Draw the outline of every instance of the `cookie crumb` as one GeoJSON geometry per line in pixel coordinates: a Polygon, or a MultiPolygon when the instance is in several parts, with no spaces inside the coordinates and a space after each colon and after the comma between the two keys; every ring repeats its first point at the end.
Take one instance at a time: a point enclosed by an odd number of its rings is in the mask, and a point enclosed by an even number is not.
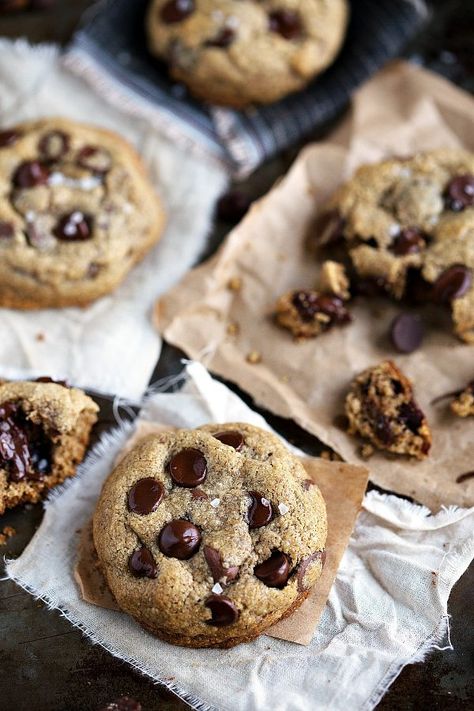
{"type": "Polygon", "coordinates": [[[242,279],[239,277],[232,277],[228,280],[227,284],[227,288],[232,291],[237,292],[241,290],[242,286],[242,279]]]}
{"type": "Polygon", "coordinates": [[[45,335],[44,333],[40,332],[38,332],[35,337],[37,342],[43,342],[46,340],[45,335]]]}
{"type": "Polygon", "coordinates": [[[10,526],[4,526],[2,532],[1,534],[0,532],[0,545],[5,545],[9,539],[10,538],[16,534],[16,529],[10,526]]]}
{"type": "Polygon", "coordinates": [[[360,448],[360,455],[363,459],[367,460],[371,458],[374,454],[374,450],[375,451],[373,446],[369,444],[362,444],[360,448]]]}
{"type": "Polygon", "coordinates": [[[246,359],[248,363],[253,364],[257,364],[261,363],[262,359],[262,358],[261,354],[257,351],[252,351],[247,354],[246,359]]]}
{"type": "Polygon", "coordinates": [[[230,322],[227,326],[227,327],[226,331],[228,335],[233,336],[234,336],[238,335],[240,331],[240,327],[238,323],[234,322],[230,322]]]}

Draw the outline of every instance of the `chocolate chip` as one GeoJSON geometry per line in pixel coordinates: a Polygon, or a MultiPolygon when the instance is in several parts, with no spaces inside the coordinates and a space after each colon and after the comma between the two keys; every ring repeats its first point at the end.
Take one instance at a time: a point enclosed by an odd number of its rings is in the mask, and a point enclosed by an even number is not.
{"type": "Polygon", "coordinates": [[[390,334],[393,345],[400,353],[411,353],[418,349],[422,343],[424,332],[422,321],[418,315],[407,313],[402,313],[395,317],[390,328],[390,334]]]}
{"type": "Polygon", "coordinates": [[[315,481],[314,483],[313,480],[309,479],[305,479],[302,483],[303,489],[306,491],[310,490],[311,487],[315,485],[315,481]]]}
{"type": "Polygon", "coordinates": [[[472,283],[472,271],[464,265],[459,264],[451,266],[441,273],[433,285],[432,292],[434,301],[439,304],[448,304],[453,300],[460,298],[465,295],[470,288],[472,283]]]}
{"type": "Polygon", "coordinates": [[[269,27],[271,31],[278,33],[286,39],[289,40],[295,39],[302,34],[302,26],[299,14],[297,12],[290,10],[275,10],[269,14],[269,27]]]}
{"type": "Polygon", "coordinates": [[[87,277],[91,279],[95,279],[99,274],[102,269],[102,265],[99,264],[95,262],[91,262],[88,267],[87,272],[87,277]]]}
{"type": "Polygon", "coordinates": [[[192,523],[186,520],[180,519],[175,519],[164,526],[159,535],[158,541],[159,547],[164,555],[181,560],[186,560],[193,556],[199,548],[201,540],[201,534],[199,529],[192,523]]]}
{"type": "Polygon", "coordinates": [[[194,12],[195,8],[195,4],[194,0],[170,0],[161,8],[160,15],[162,21],[168,24],[178,23],[184,20],[194,12]]]}
{"type": "Polygon", "coordinates": [[[207,475],[207,463],[205,457],[199,450],[192,448],[187,448],[172,457],[169,463],[169,472],[174,482],[179,486],[190,488],[195,487],[203,483],[207,475]]]}
{"type": "Polygon", "coordinates": [[[205,44],[208,47],[225,48],[229,46],[234,41],[235,37],[235,32],[232,28],[228,27],[224,27],[214,38],[207,40],[205,44]]]}
{"type": "Polygon", "coordinates": [[[466,207],[470,207],[474,205],[474,175],[470,174],[466,174],[464,175],[458,176],[451,180],[446,189],[446,206],[450,209],[457,212],[464,210],[466,207]]]}
{"type": "Polygon", "coordinates": [[[426,245],[426,239],[422,232],[416,227],[410,227],[402,230],[394,239],[391,246],[391,250],[398,256],[404,256],[421,252],[426,245]]]}
{"type": "Polygon", "coordinates": [[[84,241],[90,239],[92,235],[93,221],[93,217],[76,209],[74,212],[67,214],[60,218],[54,230],[54,235],[59,239],[63,241],[84,241]]]}
{"type": "Polygon", "coordinates": [[[248,511],[248,516],[249,528],[252,529],[258,528],[267,525],[272,520],[273,514],[273,508],[271,502],[260,493],[252,490],[249,494],[251,498],[251,502],[248,511]]]}
{"type": "Polygon", "coordinates": [[[28,420],[20,408],[14,403],[4,403],[0,408],[0,467],[7,470],[9,479],[16,482],[21,481],[26,478],[30,480],[39,480],[51,471],[52,454],[52,441],[46,436],[41,426],[28,420]]]}
{"type": "Polygon", "coordinates": [[[227,626],[234,623],[239,618],[239,613],[234,603],[227,597],[220,595],[211,595],[205,602],[205,606],[209,608],[212,614],[211,620],[207,621],[207,624],[218,627],[227,626]]]}
{"type": "Polygon", "coordinates": [[[58,130],[53,130],[43,135],[38,144],[38,149],[43,159],[51,161],[55,161],[63,157],[67,152],[69,150],[70,140],[68,135],[62,131],[58,130]]]}
{"type": "Polygon", "coordinates": [[[219,219],[232,224],[238,223],[246,214],[251,204],[250,198],[242,192],[238,190],[232,190],[223,195],[219,200],[217,206],[217,214],[219,219]]]}
{"type": "Polygon", "coordinates": [[[0,131],[0,149],[8,147],[13,145],[22,135],[19,131],[12,129],[0,131]]]}
{"type": "Polygon", "coordinates": [[[222,557],[219,551],[209,546],[204,546],[203,553],[212,575],[214,583],[225,579],[227,583],[233,580],[239,575],[239,566],[232,566],[228,568],[225,567],[222,562],[222,557]]]}
{"type": "Polygon", "coordinates": [[[129,569],[133,576],[139,577],[156,578],[157,572],[157,568],[152,554],[148,548],[142,546],[131,554],[129,561],[129,569]]]}
{"type": "Polygon", "coordinates": [[[375,436],[385,445],[389,445],[393,443],[395,437],[392,429],[390,420],[384,413],[380,411],[376,404],[371,400],[364,401],[364,407],[366,415],[374,431],[375,436]]]}
{"type": "Polygon", "coordinates": [[[326,550],[321,550],[323,551],[318,551],[313,554],[302,560],[298,567],[297,579],[297,583],[298,591],[301,592],[307,590],[304,580],[308,568],[315,560],[321,560],[322,567],[324,567],[326,559],[326,550]]]}
{"type": "Polygon", "coordinates": [[[76,162],[79,166],[98,174],[104,174],[109,171],[112,166],[112,155],[105,149],[100,147],[88,145],[81,149],[77,155],[76,162]]]}
{"type": "Polygon", "coordinates": [[[4,221],[0,221],[0,240],[6,240],[11,239],[14,235],[14,227],[12,223],[4,221]]]}
{"type": "Polygon", "coordinates": [[[370,298],[374,298],[386,294],[388,285],[384,277],[377,277],[374,276],[370,277],[357,277],[353,284],[354,294],[370,298]]]}
{"type": "Polygon", "coordinates": [[[36,377],[35,382],[40,383],[49,383],[61,385],[62,387],[69,388],[69,384],[64,380],[57,380],[53,379],[49,376],[41,376],[37,378],[36,377]]]}
{"type": "Polygon", "coordinates": [[[209,498],[207,494],[202,490],[198,488],[196,488],[191,491],[191,497],[196,500],[206,500],[209,498]]]}
{"type": "Polygon", "coordinates": [[[346,221],[340,214],[338,210],[336,209],[321,213],[317,218],[314,225],[314,229],[316,244],[321,247],[332,245],[343,237],[344,229],[346,221]]]}
{"type": "Polygon", "coordinates": [[[49,172],[46,166],[39,161],[27,161],[20,164],[13,175],[13,182],[16,187],[21,188],[30,188],[46,184],[49,177],[49,172]]]}
{"type": "Polygon", "coordinates": [[[255,576],[264,583],[267,587],[278,588],[282,588],[286,585],[290,572],[290,565],[288,557],[283,553],[279,551],[274,551],[269,558],[255,567],[254,572],[255,576]]]}
{"type": "Polygon", "coordinates": [[[323,314],[329,317],[327,328],[334,323],[348,323],[351,319],[350,315],[346,308],[342,299],[336,295],[324,294],[308,290],[300,290],[295,292],[292,297],[292,303],[297,310],[298,314],[302,321],[308,323],[314,320],[316,314],[323,314]]]}
{"type": "Polygon", "coordinates": [[[142,515],[146,515],[156,510],[163,498],[164,494],[164,488],[161,482],[151,477],[147,477],[137,481],[130,490],[128,494],[128,507],[130,511],[142,515]]]}
{"type": "Polygon", "coordinates": [[[398,415],[399,419],[412,433],[417,434],[424,420],[424,416],[423,413],[413,401],[406,403],[402,403],[400,406],[398,415]]]}
{"type": "Polygon", "coordinates": [[[241,450],[245,443],[244,437],[239,431],[233,430],[223,431],[218,433],[213,436],[222,443],[230,447],[231,447],[237,451],[241,450]]]}

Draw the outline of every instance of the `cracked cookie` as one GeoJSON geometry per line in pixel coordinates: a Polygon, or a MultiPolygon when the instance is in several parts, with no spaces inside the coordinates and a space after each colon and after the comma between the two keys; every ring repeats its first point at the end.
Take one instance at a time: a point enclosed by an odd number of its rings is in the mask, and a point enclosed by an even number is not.
{"type": "Polygon", "coordinates": [[[474,416],[474,379],[461,391],[455,394],[455,398],[451,401],[450,406],[453,413],[460,417],[474,416]]]}
{"type": "Polygon", "coordinates": [[[83,391],[65,386],[43,377],[38,381],[4,382],[0,383],[0,515],[6,509],[24,502],[36,502],[45,491],[60,483],[66,478],[74,475],[77,464],[81,462],[88,444],[90,431],[97,418],[98,406],[83,391]]]}
{"type": "Polygon", "coordinates": [[[408,159],[393,159],[361,167],[349,181],[339,189],[316,220],[314,240],[319,245],[346,254],[355,275],[355,290],[365,293],[369,285],[372,291],[386,293],[397,299],[405,297],[428,302],[451,309],[455,333],[466,342],[474,343],[474,154],[458,149],[444,149],[418,154],[408,159]]]}
{"type": "Polygon", "coordinates": [[[306,597],[322,571],[327,528],[325,503],[317,486],[309,485],[303,466],[275,436],[250,425],[235,423],[148,435],[123,459],[105,483],[93,519],[94,542],[102,570],[119,606],[153,634],[173,644],[194,647],[229,647],[252,639],[298,607],[306,597]]]}
{"type": "Polygon", "coordinates": [[[116,288],[136,262],[140,260],[159,238],[163,228],[164,218],[161,206],[147,177],[140,159],[132,147],[117,135],[108,131],[62,119],[52,118],[19,125],[0,133],[0,305],[20,309],[50,308],[86,305],[116,288]]]}
{"type": "Polygon", "coordinates": [[[317,75],[330,65],[338,53],[344,38],[348,16],[348,3],[343,0],[243,0],[152,0],[147,18],[148,43],[151,53],[167,61],[171,76],[187,85],[195,96],[209,102],[241,108],[249,105],[270,103],[304,87],[317,75]]]}
{"type": "Polygon", "coordinates": [[[428,455],[431,445],[431,433],[426,417],[415,400],[411,383],[392,361],[387,360],[364,371],[353,379],[345,404],[345,411],[349,421],[349,433],[360,435],[378,449],[422,459],[428,455]]]}

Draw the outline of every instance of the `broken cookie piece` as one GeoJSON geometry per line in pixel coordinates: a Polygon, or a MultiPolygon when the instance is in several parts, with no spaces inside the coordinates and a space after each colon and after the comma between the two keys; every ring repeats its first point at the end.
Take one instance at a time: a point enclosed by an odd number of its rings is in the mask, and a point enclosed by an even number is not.
{"type": "Polygon", "coordinates": [[[333,294],[326,294],[311,290],[294,290],[283,295],[276,304],[276,319],[278,324],[290,330],[295,337],[305,338],[318,336],[335,325],[341,325],[349,323],[352,319],[341,298],[333,294]]]}
{"type": "Polygon", "coordinates": [[[450,406],[453,413],[460,417],[466,417],[474,415],[474,380],[469,383],[465,389],[458,393],[451,403],[450,406]]]}
{"type": "Polygon", "coordinates": [[[82,461],[88,443],[91,429],[96,420],[98,408],[94,401],[79,389],[69,388],[54,382],[3,382],[0,386],[0,515],[6,509],[27,501],[36,502],[44,492],[75,473],[76,465],[82,461]]]}
{"type": "Polygon", "coordinates": [[[345,269],[344,265],[336,261],[331,260],[327,260],[322,263],[319,281],[319,288],[322,293],[333,294],[345,301],[351,298],[350,289],[350,282],[345,269]]]}
{"type": "Polygon", "coordinates": [[[426,417],[414,399],[412,384],[392,361],[387,360],[364,371],[353,379],[349,393],[346,398],[345,409],[349,422],[349,433],[361,435],[378,449],[422,459],[427,456],[431,446],[432,436],[426,417]]]}

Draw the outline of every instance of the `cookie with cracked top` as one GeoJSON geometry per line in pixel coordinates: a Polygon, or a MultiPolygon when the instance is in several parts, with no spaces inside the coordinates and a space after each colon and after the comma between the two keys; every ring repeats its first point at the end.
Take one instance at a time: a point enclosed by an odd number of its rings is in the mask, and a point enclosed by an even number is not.
{"type": "Polygon", "coordinates": [[[227,0],[152,0],[146,20],[150,53],[168,62],[170,74],[176,80],[184,83],[196,97],[213,103],[241,108],[249,105],[270,103],[303,88],[316,76],[330,65],[338,53],[344,38],[348,19],[348,4],[346,0],[262,0],[258,2],[227,0]]]}
{"type": "Polygon", "coordinates": [[[427,456],[430,450],[432,438],[430,428],[425,415],[415,400],[411,382],[392,361],[387,360],[365,370],[353,379],[345,403],[345,410],[349,423],[349,433],[359,435],[378,449],[401,455],[407,455],[421,460],[427,456]]]}
{"type": "Polygon", "coordinates": [[[131,269],[149,250],[161,236],[164,222],[163,210],[138,155],[126,141],[110,131],[60,118],[49,118],[0,130],[0,305],[20,309],[54,308],[69,306],[84,306],[115,289],[131,269]]]}
{"type": "Polygon", "coordinates": [[[120,608],[132,616],[147,630],[173,644],[192,647],[230,647],[254,638],[298,607],[307,596],[322,572],[327,528],[325,503],[317,486],[309,486],[304,467],[274,435],[243,423],[230,423],[146,436],[120,463],[105,483],[94,514],[93,527],[94,542],[102,570],[120,608]]]}
{"type": "Polygon", "coordinates": [[[314,242],[326,250],[344,253],[351,269],[356,274],[355,291],[388,294],[396,299],[408,298],[433,303],[438,307],[451,309],[455,334],[465,341],[474,344],[474,154],[460,149],[439,149],[415,155],[406,159],[395,158],[359,168],[353,177],[339,189],[321,211],[314,225],[314,242]]]}
{"type": "Polygon", "coordinates": [[[74,474],[77,466],[82,460],[88,444],[91,429],[97,418],[98,406],[83,391],[46,379],[36,381],[0,382],[0,513],[21,503],[38,501],[43,493],[74,474]]]}

